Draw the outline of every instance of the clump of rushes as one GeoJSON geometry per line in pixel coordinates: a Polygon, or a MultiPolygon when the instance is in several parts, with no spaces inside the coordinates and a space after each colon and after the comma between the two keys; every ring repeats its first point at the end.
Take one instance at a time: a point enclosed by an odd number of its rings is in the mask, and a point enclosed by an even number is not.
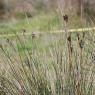
{"type": "Polygon", "coordinates": [[[67,60],[66,58],[67,62],[66,64],[68,65],[66,66],[67,68],[66,67],[67,71],[66,80],[68,80],[68,82],[66,84],[67,91],[65,91],[69,94],[72,93],[70,94],[74,94],[73,91],[74,91],[73,86],[74,88],[74,80],[75,82],[74,75],[73,66],[72,59],[72,55],[73,51],[72,42],[71,34],[68,30],[68,26],[67,28],[68,24],[68,18],[69,20],[68,15],[67,15],[63,16],[63,17],[65,24],[65,35],[66,39],[65,37],[66,41],[65,39],[66,43],[66,47],[67,47],[66,51],[67,55],[67,60]],[[72,80],[72,78],[73,78],[73,79],[72,80]]]}
{"type": "MultiPolygon", "coordinates": [[[[5,73],[3,74],[1,74],[3,71],[4,70],[0,70],[0,93],[2,95],[95,95],[95,88],[93,85],[93,73],[90,74],[90,77],[86,77],[88,76],[88,73],[92,71],[86,71],[87,73],[86,72],[87,75],[85,75],[85,73],[82,69],[81,62],[85,61],[85,60],[82,55],[82,59],[80,58],[81,54],[79,50],[83,49],[82,50],[82,52],[84,52],[84,48],[81,48],[80,45],[81,39],[80,34],[77,34],[77,41],[75,41],[76,44],[78,40],[78,46],[75,48],[73,45],[73,52],[72,49],[73,40],[71,34],[67,33],[68,34],[65,42],[66,47],[62,44],[56,43],[56,45],[54,44],[53,43],[54,47],[49,46],[49,48],[50,49],[45,50],[44,46],[41,46],[44,52],[42,53],[39,48],[34,51],[31,47],[32,54],[30,54],[30,50],[27,49],[27,48],[23,50],[24,53],[22,54],[21,52],[17,51],[17,49],[19,49],[17,42],[15,43],[17,47],[16,52],[15,50],[15,54],[13,53],[14,49],[12,48],[16,48],[12,43],[11,40],[8,39],[9,48],[11,49],[12,53],[11,55],[9,50],[6,51],[6,48],[1,45],[0,46],[0,50],[2,59],[4,59],[2,62],[5,67],[5,73]],[[73,55],[76,54],[75,50],[77,51],[78,55],[73,55]],[[66,52],[65,56],[64,53],[64,52],[66,52]],[[15,62],[13,61],[14,59],[15,61],[15,62]],[[79,62],[77,61],[80,60],[79,62]],[[8,65],[8,69],[7,67],[8,65]]],[[[22,47],[26,47],[27,40],[25,36],[22,42],[21,40],[18,36],[19,39],[17,39],[18,43],[20,43],[22,47]]],[[[89,62],[89,59],[85,59],[88,61],[85,62],[89,62]]],[[[81,36],[85,39],[84,35],[81,36]]],[[[31,39],[31,43],[32,41],[34,39],[31,39]]],[[[68,33],[67,29],[66,30],[68,33]]]]}
{"type": "Polygon", "coordinates": [[[69,62],[69,68],[71,72],[72,64],[72,57],[71,59],[72,53],[72,46],[71,33],[68,32],[67,23],[68,25],[68,19],[69,19],[67,14],[63,16],[63,17],[65,24],[65,31],[66,35],[65,33],[67,45],[68,51],[68,62],[69,60],[68,64],[69,62]]]}
{"type": "MultiPolygon", "coordinates": [[[[94,65],[85,70],[83,67],[87,67],[87,63],[91,62],[91,60],[86,53],[86,51],[89,55],[88,51],[88,48],[84,47],[84,43],[85,39],[87,41],[86,36],[85,38],[86,33],[81,34],[77,33],[74,33],[78,35],[77,36],[75,35],[76,40],[72,38],[73,33],[69,33],[68,30],[68,17],[67,15],[63,16],[63,17],[65,24],[65,40],[57,41],[51,44],[51,42],[47,47],[47,44],[42,41],[40,46],[38,41],[39,39],[34,41],[30,34],[30,38],[26,37],[26,35],[20,36],[20,38],[17,34],[14,45],[10,39],[6,39],[8,46],[6,47],[1,44],[0,47],[0,95],[95,95],[95,87],[94,83],[95,79],[95,73],[94,71],[95,67],[94,65]],[[36,45],[36,49],[35,47],[31,47],[30,49],[27,49],[27,43],[31,45],[36,45]],[[20,46],[20,48],[24,48],[22,53],[18,47],[20,46]],[[4,69],[1,69],[3,65],[4,69]]],[[[89,43],[88,41],[87,46],[91,45],[90,41],[89,43]]],[[[89,49],[94,49],[94,47],[93,47],[89,49]]],[[[89,34],[87,37],[90,38],[89,34]]],[[[93,34],[91,37],[93,36],[95,37],[93,34]]]]}
{"type": "Polygon", "coordinates": [[[83,31],[82,36],[82,38],[78,32],[77,34],[77,38],[78,48],[79,60],[80,58],[78,65],[79,63],[78,67],[79,65],[78,70],[77,76],[78,74],[77,79],[77,86],[76,84],[77,88],[77,93],[79,93],[79,95],[82,95],[83,94],[82,89],[83,75],[82,71],[83,73],[82,69],[83,63],[83,53],[84,43],[85,33],[83,31]]]}

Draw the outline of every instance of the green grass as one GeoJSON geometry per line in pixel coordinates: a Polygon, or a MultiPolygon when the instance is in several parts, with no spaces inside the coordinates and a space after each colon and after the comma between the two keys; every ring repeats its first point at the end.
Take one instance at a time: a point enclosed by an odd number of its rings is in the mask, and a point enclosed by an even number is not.
{"type": "Polygon", "coordinates": [[[52,13],[48,14],[41,14],[35,17],[31,18],[27,18],[16,20],[11,20],[7,22],[4,22],[0,23],[0,33],[9,33],[16,32],[20,32],[24,29],[34,31],[44,31],[44,32],[52,30],[60,29],[61,25],[61,23],[59,19],[58,15],[54,14],[55,13],[52,13]]]}
{"type": "MultiPolygon", "coordinates": [[[[28,17],[24,18],[15,20],[17,19],[9,19],[8,21],[4,21],[2,20],[0,24],[0,34],[4,34],[13,33],[22,32],[24,28],[25,30],[26,28],[27,32],[29,31],[33,32],[38,31],[44,32],[58,30],[62,30],[64,26],[64,24],[63,19],[59,17],[59,14],[50,12],[51,13],[45,13],[47,14],[43,13],[40,13],[38,16],[38,14],[35,16],[31,18],[26,18],[28,17]]],[[[68,28],[69,29],[73,29],[85,27],[90,26],[94,26],[93,20],[92,23],[88,24],[90,23],[85,23],[85,20],[83,24],[83,21],[82,23],[79,17],[74,15],[72,16],[69,15],[68,28]]]]}

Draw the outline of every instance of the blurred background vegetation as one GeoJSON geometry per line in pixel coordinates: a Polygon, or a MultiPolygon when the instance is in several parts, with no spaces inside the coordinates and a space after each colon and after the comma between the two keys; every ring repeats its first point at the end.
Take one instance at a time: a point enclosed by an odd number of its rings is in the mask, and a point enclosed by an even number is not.
{"type": "MultiPolygon", "coordinates": [[[[83,21],[90,21],[90,27],[91,25],[91,21],[94,21],[95,11],[94,4],[95,6],[95,0],[0,0],[0,22],[1,20],[0,27],[0,33],[6,33],[13,32],[13,30],[17,31],[21,31],[23,29],[30,29],[36,31],[42,31],[59,30],[59,29],[61,30],[63,26],[62,26],[63,24],[62,17],[64,14],[68,14],[69,18],[69,26],[70,28],[74,28],[77,27],[77,28],[81,27],[80,20],[81,22],[81,20],[78,18],[83,17],[84,20],[82,20],[83,21]]],[[[82,23],[83,25],[85,24],[83,23],[82,23]]]]}
{"type": "Polygon", "coordinates": [[[59,10],[57,9],[61,9],[62,12],[65,13],[63,12],[67,12],[69,13],[72,9],[74,14],[75,10],[78,15],[79,15],[80,10],[81,6],[82,3],[83,5],[83,11],[84,9],[85,13],[88,13],[89,15],[89,13],[94,15],[95,14],[95,10],[94,6],[95,4],[95,0],[0,0],[0,18],[3,18],[1,17],[5,18],[14,17],[16,18],[21,17],[21,18],[25,16],[26,14],[28,17],[32,17],[39,14],[40,13],[44,13],[52,11],[54,12],[55,10],[55,12],[59,10]]]}
{"type": "Polygon", "coordinates": [[[55,6],[55,1],[57,0],[51,0],[53,1],[49,0],[0,0],[0,17],[3,18],[1,17],[5,18],[3,17],[7,18],[12,17],[18,18],[16,17],[21,17],[21,18],[25,16],[26,15],[29,17],[34,17],[32,16],[36,15],[41,12],[42,13],[43,12],[47,12],[54,9],[56,5],[55,6]]]}

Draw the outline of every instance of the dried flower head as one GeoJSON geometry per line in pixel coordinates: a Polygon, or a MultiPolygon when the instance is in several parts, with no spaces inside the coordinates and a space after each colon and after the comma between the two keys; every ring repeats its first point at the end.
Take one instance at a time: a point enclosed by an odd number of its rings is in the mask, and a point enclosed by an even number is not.
{"type": "Polygon", "coordinates": [[[77,35],[78,40],[80,40],[80,36],[78,32],[77,35]]]}
{"type": "Polygon", "coordinates": [[[26,29],[21,30],[23,31],[24,34],[26,31],[26,29]]]}
{"type": "Polygon", "coordinates": [[[70,35],[67,39],[70,43],[71,41],[71,37],[70,35]]]}
{"type": "Polygon", "coordinates": [[[35,38],[36,34],[34,33],[32,33],[32,38],[35,38]]]}
{"type": "Polygon", "coordinates": [[[92,63],[95,63],[95,50],[91,55],[91,59],[92,63]]]}
{"type": "Polygon", "coordinates": [[[84,47],[84,41],[82,40],[81,39],[79,45],[82,50],[84,47]]]}
{"type": "Polygon", "coordinates": [[[68,15],[66,13],[63,17],[64,21],[67,22],[68,22],[68,15]]]}
{"type": "Polygon", "coordinates": [[[6,41],[8,43],[11,41],[7,38],[6,41]]]}

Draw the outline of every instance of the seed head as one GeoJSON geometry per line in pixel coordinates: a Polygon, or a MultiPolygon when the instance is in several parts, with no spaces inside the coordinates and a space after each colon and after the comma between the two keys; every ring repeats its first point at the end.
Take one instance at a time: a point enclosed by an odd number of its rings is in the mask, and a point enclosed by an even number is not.
{"type": "Polygon", "coordinates": [[[95,51],[94,51],[91,56],[91,59],[92,63],[95,63],[95,51]]]}
{"type": "Polygon", "coordinates": [[[11,41],[8,39],[6,39],[6,42],[9,43],[11,41]]]}
{"type": "Polygon", "coordinates": [[[67,22],[68,22],[68,15],[66,13],[63,17],[64,21],[67,22]]]}
{"type": "Polygon", "coordinates": [[[21,30],[23,31],[24,34],[26,31],[26,29],[21,30]]]}
{"type": "Polygon", "coordinates": [[[36,33],[32,33],[32,38],[35,38],[36,35],[34,34],[36,33]]]}
{"type": "Polygon", "coordinates": [[[85,32],[83,32],[83,39],[85,36],[85,32]]]}
{"type": "Polygon", "coordinates": [[[84,47],[84,43],[82,39],[79,44],[81,49],[85,48],[84,47]]]}
{"type": "Polygon", "coordinates": [[[71,37],[70,35],[67,39],[70,43],[71,41],[71,37]]]}

